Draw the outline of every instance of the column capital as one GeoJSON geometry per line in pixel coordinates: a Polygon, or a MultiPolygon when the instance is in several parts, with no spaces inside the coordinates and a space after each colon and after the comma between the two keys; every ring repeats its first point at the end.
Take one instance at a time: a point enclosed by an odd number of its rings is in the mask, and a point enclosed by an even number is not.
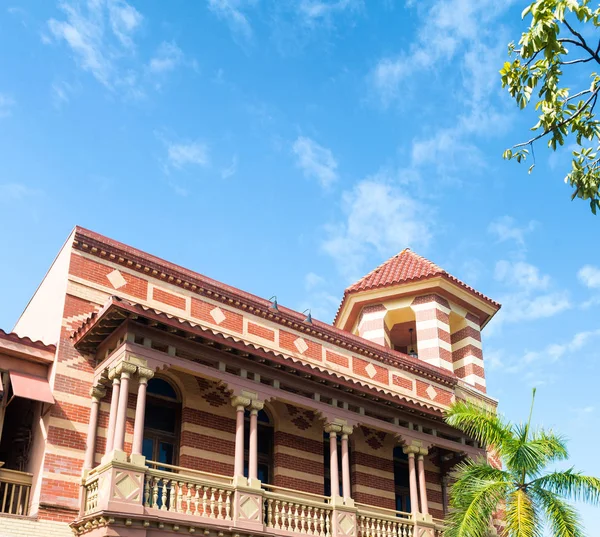
{"type": "Polygon", "coordinates": [[[236,409],[244,408],[251,404],[251,398],[247,397],[236,395],[237,396],[232,396],[231,401],[232,406],[236,407],[236,409]]]}
{"type": "Polygon", "coordinates": [[[257,412],[263,409],[264,407],[264,402],[258,400],[252,399],[249,404],[249,407],[251,411],[255,411],[257,412]]]}
{"type": "Polygon", "coordinates": [[[420,457],[423,457],[428,455],[429,454],[429,450],[428,449],[424,447],[420,447],[419,449],[419,453],[418,453],[420,457]]]}
{"type": "Polygon", "coordinates": [[[154,376],[154,372],[152,369],[141,366],[137,366],[137,371],[139,379],[140,382],[147,383],[154,376]]]}
{"type": "Polygon", "coordinates": [[[354,427],[350,425],[342,425],[341,430],[342,435],[348,436],[352,434],[354,427]]]}
{"type": "Polygon", "coordinates": [[[108,370],[107,378],[111,381],[112,381],[113,385],[116,384],[120,383],[120,377],[117,373],[117,371],[116,366],[108,370]]]}
{"type": "Polygon", "coordinates": [[[90,390],[90,394],[91,398],[97,402],[99,402],[106,394],[106,388],[103,386],[99,384],[93,386],[90,390]]]}
{"type": "Polygon", "coordinates": [[[125,361],[123,361],[116,365],[116,373],[123,378],[129,378],[136,372],[137,368],[135,364],[125,361]]]}
{"type": "Polygon", "coordinates": [[[329,423],[325,425],[324,430],[327,433],[334,434],[341,433],[342,431],[342,426],[341,424],[333,423],[329,423]]]}
{"type": "Polygon", "coordinates": [[[413,454],[411,455],[419,454],[421,448],[417,446],[413,445],[407,445],[402,448],[404,453],[408,455],[413,454]]]}

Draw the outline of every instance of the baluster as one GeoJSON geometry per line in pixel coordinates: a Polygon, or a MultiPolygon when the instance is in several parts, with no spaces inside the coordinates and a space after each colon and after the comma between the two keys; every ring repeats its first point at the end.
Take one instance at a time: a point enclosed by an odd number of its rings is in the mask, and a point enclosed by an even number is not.
{"type": "Polygon", "coordinates": [[[177,484],[176,482],[177,488],[177,492],[176,509],[178,513],[182,513],[183,511],[183,482],[178,482],[177,484]]]}
{"type": "Polygon", "coordinates": [[[176,503],[177,499],[176,494],[176,481],[174,480],[170,480],[169,495],[169,511],[172,512],[176,512],[177,507],[176,503]]]}
{"type": "Polygon", "coordinates": [[[376,519],[372,518],[371,519],[371,524],[370,533],[370,537],[376,537],[376,527],[377,529],[376,519]]]}
{"type": "Polygon", "coordinates": [[[376,533],[377,537],[382,537],[382,523],[381,519],[377,519],[376,533]]]}
{"type": "Polygon", "coordinates": [[[306,528],[306,511],[305,513],[306,508],[303,504],[300,507],[300,533],[305,534],[307,533],[306,528]]]}
{"type": "Polygon", "coordinates": [[[202,507],[202,516],[206,517],[208,516],[207,512],[208,494],[208,487],[204,486],[203,488],[202,507]]]}
{"type": "Polygon", "coordinates": [[[168,480],[164,478],[161,478],[161,505],[160,509],[163,510],[167,510],[167,496],[168,480]]]}
{"type": "Polygon", "coordinates": [[[282,504],[281,515],[281,528],[282,530],[286,530],[288,529],[287,522],[287,502],[283,500],[282,504]]]}
{"type": "Polygon", "coordinates": [[[269,498],[267,501],[267,527],[272,528],[273,526],[273,499],[269,498]]]}
{"type": "Polygon", "coordinates": [[[210,505],[210,518],[216,518],[215,511],[215,505],[216,501],[215,494],[215,488],[211,488],[210,505]]]}
{"type": "Polygon", "coordinates": [[[194,503],[194,513],[195,515],[199,515],[199,505],[200,501],[199,492],[200,487],[197,485],[195,486],[194,503]]]}
{"type": "Polygon", "coordinates": [[[152,503],[151,507],[155,508],[159,507],[157,506],[158,500],[158,485],[159,479],[153,476],[152,481],[152,503]]]}
{"type": "Polygon", "coordinates": [[[232,494],[230,490],[226,491],[225,512],[225,519],[227,520],[231,520],[231,494],[232,494]]]}
{"type": "Polygon", "coordinates": [[[187,489],[186,502],[186,514],[190,515],[191,513],[192,515],[191,502],[192,498],[191,489],[191,483],[187,483],[186,485],[187,489]]]}
{"type": "Polygon", "coordinates": [[[275,504],[274,523],[274,529],[278,530],[282,528],[281,527],[279,523],[280,513],[280,508],[281,504],[280,500],[275,500],[275,504]]]}
{"type": "Polygon", "coordinates": [[[299,504],[295,503],[297,504],[294,504],[294,531],[298,532],[300,528],[298,527],[300,526],[299,521],[299,504]]]}
{"type": "Polygon", "coordinates": [[[218,503],[217,508],[217,519],[221,519],[224,518],[223,515],[223,490],[218,489],[217,492],[218,503]]]}
{"type": "Polygon", "coordinates": [[[317,530],[318,516],[317,509],[313,507],[313,508],[310,509],[310,525],[309,529],[310,529],[309,533],[313,536],[317,535],[317,530]]]}
{"type": "Polygon", "coordinates": [[[330,537],[331,535],[331,519],[330,521],[331,515],[331,511],[327,510],[325,512],[325,537],[330,537]]]}
{"type": "Polygon", "coordinates": [[[149,482],[151,478],[147,476],[144,480],[144,507],[149,507],[150,488],[150,484],[149,482]]]}

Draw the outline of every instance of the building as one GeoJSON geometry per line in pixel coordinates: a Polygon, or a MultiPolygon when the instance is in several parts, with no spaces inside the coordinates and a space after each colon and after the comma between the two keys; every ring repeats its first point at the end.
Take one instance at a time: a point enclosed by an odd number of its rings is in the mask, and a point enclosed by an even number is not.
{"type": "Polygon", "coordinates": [[[458,461],[487,454],[471,439],[444,424],[443,412],[457,397],[497,405],[487,395],[480,332],[501,306],[429,261],[405,249],[346,290],[332,326],[175,265],[79,227],[73,231],[11,333],[0,332],[0,367],[2,382],[0,461],[0,535],[63,535],[148,537],[189,534],[212,536],[311,535],[321,537],[403,537],[440,535],[447,499],[448,473],[458,461]]]}

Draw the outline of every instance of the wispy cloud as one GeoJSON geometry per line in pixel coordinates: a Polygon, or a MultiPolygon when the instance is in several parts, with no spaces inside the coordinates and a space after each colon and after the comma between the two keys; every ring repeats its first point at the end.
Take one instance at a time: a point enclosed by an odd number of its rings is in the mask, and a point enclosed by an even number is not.
{"type": "Polygon", "coordinates": [[[303,171],[305,176],[316,178],[322,187],[328,187],[338,179],[337,170],[338,164],[330,149],[320,145],[312,139],[300,135],[293,144],[293,151],[297,158],[297,164],[303,171]]]}
{"type": "Polygon", "coordinates": [[[373,264],[374,257],[380,259],[391,256],[407,246],[422,248],[427,247],[432,236],[433,220],[431,208],[415,199],[407,192],[393,185],[389,177],[380,174],[364,179],[342,195],[342,209],[344,216],[342,220],[326,227],[326,239],[322,242],[322,248],[336,263],[341,273],[348,279],[360,277],[365,269],[365,262],[369,259],[369,265],[373,264]]]}
{"type": "Polygon", "coordinates": [[[579,280],[587,287],[591,289],[600,289],[600,268],[590,265],[585,265],[578,271],[577,275],[579,280]]]}
{"type": "Polygon", "coordinates": [[[298,311],[304,311],[309,309],[313,318],[328,322],[332,320],[339,304],[339,297],[329,291],[328,283],[323,277],[312,272],[308,272],[305,276],[304,284],[306,293],[304,299],[298,306],[298,311]]]}
{"type": "Polygon", "coordinates": [[[199,140],[191,141],[179,143],[171,142],[167,142],[167,153],[168,161],[173,168],[181,169],[187,166],[206,166],[209,162],[209,149],[207,144],[199,140]]]}
{"type": "Polygon", "coordinates": [[[332,16],[342,13],[351,11],[355,11],[361,8],[363,4],[362,0],[336,0],[332,1],[318,0],[301,0],[298,4],[298,11],[306,23],[313,24],[324,21],[329,22],[332,16]]]}
{"type": "Polygon", "coordinates": [[[542,290],[547,289],[550,283],[550,275],[542,275],[539,268],[526,262],[520,261],[513,262],[505,260],[497,261],[494,273],[496,280],[525,289],[534,290],[542,290]]]}
{"type": "Polygon", "coordinates": [[[255,2],[247,0],[208,0],[208,6],[211,11],[221,19],[226,21],[232,33],[236,39],[240,39],[247,43],[253,39],[253,30],[250,22],[247,16],[243,11],[245,7],[252,6],[255,2]]]}
{"type": "Polygon", "coordinates": [[[123,0],[98,0],[87,2],[84,6],[78,2],[64,1],[59,3],[59,7],[66,17],[62,20],[51,18],[48,22],[48,29],[56,41],[64,41],[70,48],[79,66],[84,70],[90,72],[102,85],[112,89],[117,85],[121,85],[123,81],[116,65],[119,60],[130,55],[133,48],[133,36],[144,18],[135,8],[123,0]]]}
{"type": "Polygon", "coordinates": [[[16,104],[16,102],[13,98],[8,95],[0,93],[0,118],[10,116],[16,104]]]}
{"type": "Polygon", "coordinates": [[[238,156],[234,155],[232,158],[231,163],[227,166],[221,169],[220,174],[223,179],[227,179],[235,175],[237,171],[238,161],[238,156]]]}
{"type": "Polygon", "coordinates": [[[175,42],[169,42],[163,41],[158,48],[157,52],[151,59],[149,63],[149,70],[153,73],[160,74],[172,71],[179,66],[183,62],[184,56],[183,52],[175,42]]]}
{"type": "Polygon", "coordinates": [[[42,193],[40,190],[33,188],[21,183],[5,183],[0,185],[0,201],[7,202],[16,201],[20,201],[24,199],[40,195],[42,193]]]}
{"type": "Polygon", "coordinates": [[[495,237],[498,242],[513,242],[519,247],[524,248],[526,236],[537,228],[537,222],[531,221],[524,225],[518,225],[515,219],[509,216],[503,216],[492,221],[488,227],[488,231],[495,237]]]}

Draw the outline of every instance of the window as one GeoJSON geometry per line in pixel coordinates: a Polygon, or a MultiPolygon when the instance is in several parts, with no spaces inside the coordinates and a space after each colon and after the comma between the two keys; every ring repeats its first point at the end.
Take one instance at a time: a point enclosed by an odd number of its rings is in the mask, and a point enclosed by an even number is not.
{"type": "Polygon", "coordinates": [[[148,383],[145,413],[144,436],[142,452],[146,459],[166,464],[173,465],[177,463],[177,458],[180,426],[181,404],[179,396],[174,387],[166,380],[162,378],[153,378],[148,383]]]}
{"type": "MultiPolygon", "coordinates": [[[[258,412],[257,419],[258,424],[257,433],[257,447],[258,454],[257,477],[263,483],[272,483],[273,479],[273,458],[274,432],[273,423],[268,413],[263,409],[258,412]]],[[[250,411],[246,410],[245,415],[245,425],[244,435],[245,451],[244,474],[247,478],[249,473],[249,431],[250,411]]]]}
{"type": "Polygon", "coordinates": [[[411,513],[409,476],[408,465],[408,458],[406,454],[404,454],[401,447],[394,447],[394,474],[396,511],[411,513]]]}

